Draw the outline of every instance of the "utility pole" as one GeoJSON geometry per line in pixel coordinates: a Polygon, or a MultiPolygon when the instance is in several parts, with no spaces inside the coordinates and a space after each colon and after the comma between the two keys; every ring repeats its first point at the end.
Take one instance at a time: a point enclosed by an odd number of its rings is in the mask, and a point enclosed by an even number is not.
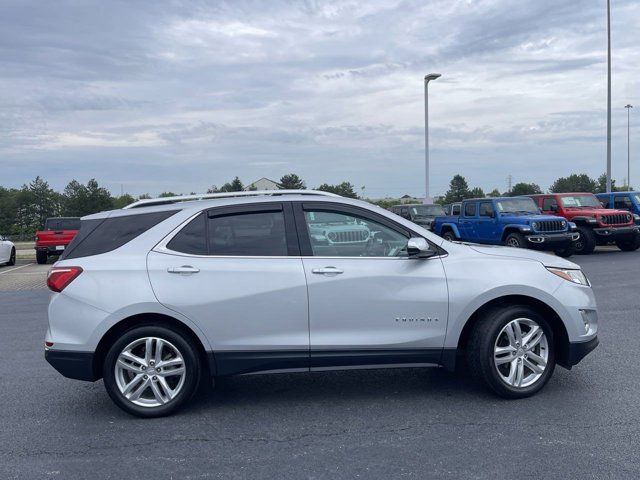
{"type": "Polygon", "coordinates": [[[628,120],[627,125],[627,147],[628,152],[627,171],[627,183],[628,190],[631,190],[630,173],[630,110],[634,107],[630,104],[628,104],[624,107],[627,109],[628,120]]]}
{"type": "Polygon", "coordinates": [[[607,0],[607,34],[608,40],[607,63],[607,162],[606,185],[607,192],[611,192],[612,183],[611,180],[611,42],[610,19],[610,0],[607,0]]]}
{"type": "Polygon", "coordinates": [[[508,182],[508,193],[511,194],[512,188],[512,176],[510,173],[507,178],[508,182]]]}
{"type": "Polygon", "coordinates": [[[429,186],[430,180],[429,151],[429,134],[428,111],[428,85],[430,81],[435,80],[441,76],[441,74],[434,73],[424,76],[424,90],[425,112],[425,194],[424,203],[428,204],[432,203],[429,186]]]}

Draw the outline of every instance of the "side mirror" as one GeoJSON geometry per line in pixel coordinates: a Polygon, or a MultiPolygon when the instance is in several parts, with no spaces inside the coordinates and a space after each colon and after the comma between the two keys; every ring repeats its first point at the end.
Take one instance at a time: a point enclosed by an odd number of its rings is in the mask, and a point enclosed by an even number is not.
{"type": "Polygon", "coordinates": [[[428,242],[424,238],[420,237],[413,237],[408,240],[407,246],[407,250],[409,257],[416,258],[428,258],[434,256],[437,252],[431,248],[428,242]]]}

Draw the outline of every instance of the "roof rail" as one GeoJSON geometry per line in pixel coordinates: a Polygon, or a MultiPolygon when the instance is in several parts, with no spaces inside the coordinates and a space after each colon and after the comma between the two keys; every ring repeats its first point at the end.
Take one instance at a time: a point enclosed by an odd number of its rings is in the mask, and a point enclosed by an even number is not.
{"type": "Polygon", "coordinates": [[[333,193],[315,190],[290,190],[285,189],[281,190],[240,191],[236,192],[213,193],[164,197],[149,199],[141,199],[122,208],[125,209],[138,208],[159,205],[166,205],[184,201],[195,201],[212,199],[238,197],[261,196],[299,195],[315,195],[335,197],[341,197],[333,193]]]}

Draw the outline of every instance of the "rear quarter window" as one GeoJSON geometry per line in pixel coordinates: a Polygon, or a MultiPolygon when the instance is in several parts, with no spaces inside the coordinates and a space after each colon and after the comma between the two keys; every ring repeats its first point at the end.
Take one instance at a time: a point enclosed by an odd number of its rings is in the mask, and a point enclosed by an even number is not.
{"type": "Polygon", "coordinates": [[[103,219],[90,220],[81,222],[80,230],[60,258],[60,260],[91,256],[109,252],[124,245],[154,226],[175,214],[178,210],[157,212],[143,214],[122,216],[103,219]]]}

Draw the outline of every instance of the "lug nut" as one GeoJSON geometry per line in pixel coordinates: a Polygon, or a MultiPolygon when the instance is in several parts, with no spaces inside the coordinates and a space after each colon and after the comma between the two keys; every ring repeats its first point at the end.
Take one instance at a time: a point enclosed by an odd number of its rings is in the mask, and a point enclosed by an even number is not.
{"type": "Polygon", "coordinates": [[[157,381],[157,376],[154,375],[152,378],[153,381],[157,381]]]}
{"type": "Polygon", "coordinates": [[[156,365],[155,364],[155,363],[152,359],[150,362],[151,367],[152,366],[156,365]]]}
{"type": "Polygon", "coordinates": [[[148,376],[146,375],[144,375],[143,378],[143,379],[147,380],[145,379],[148,379],[148,376]]]}
{"type": "Polygon", "coordinates": [[[158,367],[156,370],[159,374],[161,372],[161,368],[158,367]]]}
{"type": "Polygon", "coordinates": [[[146,366],[142,366],[142,369],[143,371],[147,369],[147,367],[146,366]]]}

